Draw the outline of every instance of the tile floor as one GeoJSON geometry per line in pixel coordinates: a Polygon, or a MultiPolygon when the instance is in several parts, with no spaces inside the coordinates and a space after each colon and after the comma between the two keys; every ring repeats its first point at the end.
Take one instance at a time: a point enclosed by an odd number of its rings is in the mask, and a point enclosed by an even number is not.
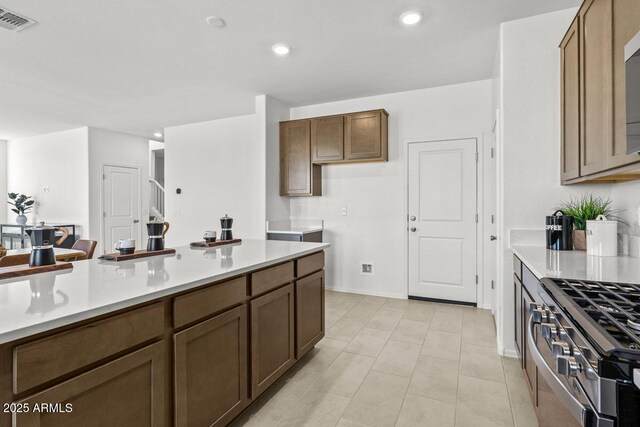
{"type": "Polygon", "coordinates": [[[235,422],[233,426],[372,426],[474,426],[537,426],[536,418],[517,360],[497,356],[494,320],[489,311],[469,307],[385,298],[326,291],[326,337],[290,371],[262,396],[235,422]]]}

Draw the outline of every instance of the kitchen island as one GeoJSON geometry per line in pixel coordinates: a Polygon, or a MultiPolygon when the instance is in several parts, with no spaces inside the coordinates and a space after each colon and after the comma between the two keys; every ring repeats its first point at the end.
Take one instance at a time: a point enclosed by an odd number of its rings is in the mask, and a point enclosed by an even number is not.
{"type": "Polygon", "coordinates": [[[60,426],[113,425],[159,426],[180,425],[226,425],[290,368],[324,336],[324,250],[328,244],[246,240],[239,244],[206,249],[176,248],[176,254],[119,262],[93,260],[76,262],[72,271],[36,275],[18,280],[0,281],[0,404],[0,425],[60,426]]]}

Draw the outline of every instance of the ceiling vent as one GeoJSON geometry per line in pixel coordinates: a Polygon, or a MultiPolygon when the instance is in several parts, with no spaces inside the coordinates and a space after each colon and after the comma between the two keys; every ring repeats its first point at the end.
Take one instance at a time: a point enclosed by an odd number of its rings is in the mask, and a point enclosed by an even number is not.
{"type": "Polygon", "coordinates": [[[0,28],[7,29],[11,31],[20,31],[36,23],[36,21],[13,12],[9,11],[2,7],[0,7],[0,28]]]}

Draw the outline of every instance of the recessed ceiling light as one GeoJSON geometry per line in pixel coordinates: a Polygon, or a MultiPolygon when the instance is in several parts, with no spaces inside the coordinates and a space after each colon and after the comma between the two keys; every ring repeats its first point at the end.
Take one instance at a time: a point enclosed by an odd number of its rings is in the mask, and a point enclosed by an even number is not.
{"type": "Polygon", "coordinates": [[[206,22],[210,25],[216,28],[222,28],[226,26],[226,24],[225,20],[219,17],[214,16],[210,16],[206,18],[206,22]]]}
{"type": "Polygon", "coordinates": [[[164,135],[160,132],[156,132],[155,131],[154,136],[158,138],[162,138],[163,136],[164,135]]]}
{"type": "Polygon", "coordinates": [[[407,11],[400,15],[400,20],[403,24],[408,25],[414,25],[418,23],[422,20],[423,16],[422,12],[416,11],[407,11]]]}
{"type": "Polygon", "coordinates": [[[280,56],[284,56],[289,54],[291,50],[289,46],[288,46],[284,44],[280,43],[272,46],[272,49],[274,53],[280,56]]]}

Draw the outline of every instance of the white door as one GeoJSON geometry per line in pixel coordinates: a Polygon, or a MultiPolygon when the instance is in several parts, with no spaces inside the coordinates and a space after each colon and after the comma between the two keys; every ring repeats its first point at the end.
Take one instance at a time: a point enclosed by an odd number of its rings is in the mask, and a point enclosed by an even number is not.
{"type": "Polygon", "coordinates": [[[477,299],[476,293],[477,251],[477,141],[473,139],[463,139],[409,144],[409,222],[409,295],[424,298],[475,303],[477,299]]]}
{"type": "Polygon", "coordinates": [[[115,243],[120,239],[136,238],[136,247],[140,249],[140,225],[139,172],[137,168],[105,165],[103,169],[103,228],[104,243],[102,247],[104,253],[113,252],[115,243]]]}

